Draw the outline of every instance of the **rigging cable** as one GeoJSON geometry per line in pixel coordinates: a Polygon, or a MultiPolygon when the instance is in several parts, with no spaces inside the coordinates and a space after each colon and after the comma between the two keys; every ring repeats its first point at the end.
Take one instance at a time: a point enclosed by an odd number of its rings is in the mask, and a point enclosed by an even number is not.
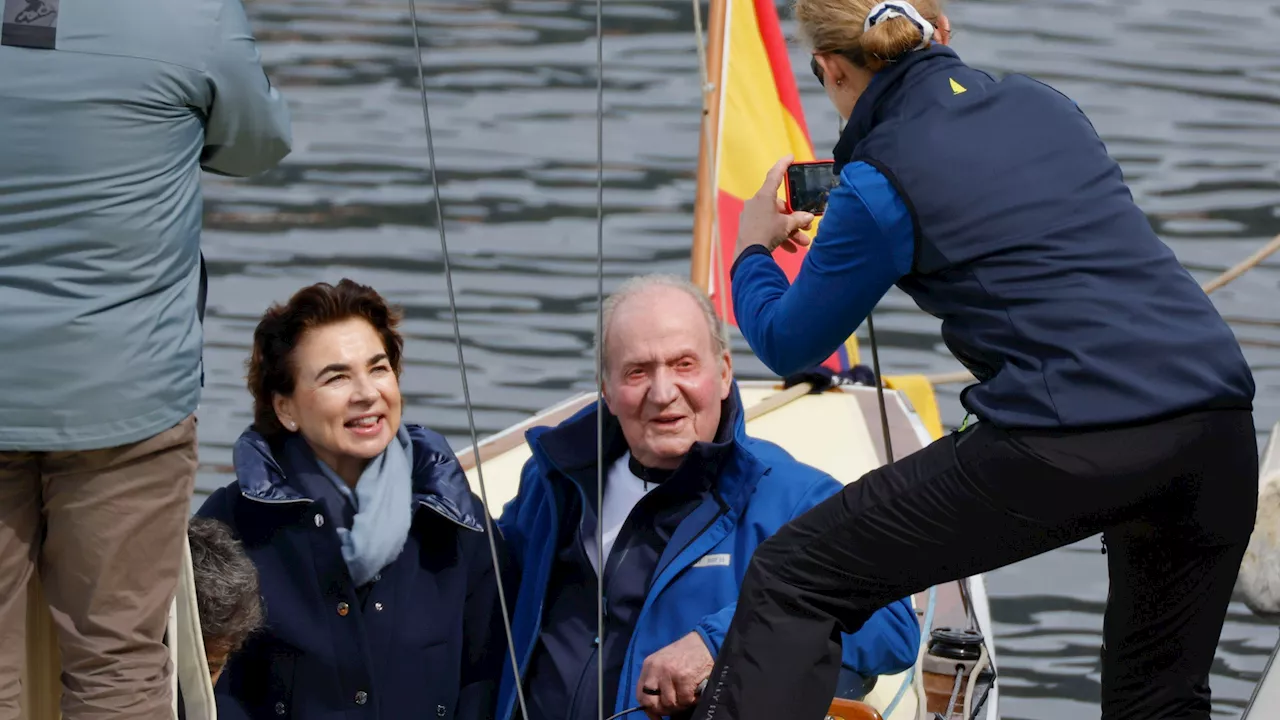
{"type": "Polygon", "coordinates": [[[872,313],[868,313],[867,318],[868,329],[873,361],[873,368],[876,381],[876,387],[886,455],[886,464],[894,463],[894,457],[884,396],[884,383],[882,378],[878,356],[878,346],[872,317],[872,313]]]}
{"type": "Polygon", "coordinates": [[[603,360],[603,186],[603,70],[603,0],[596,0],[596,35],[597,103],[596,112],[597,154],[597,322],[595,350],[596,370],[595,374],[597,395],[596,408],[597,505],[596,519],[597,579],[597,646],[596,650],[598,718],[605,719],[604,690],[604,585],[605,563],[603,533],[604,452],[603,443],[603,385],[604,381],[603,360]]]}
{"type": "MultiPolygon", "coordinates": [[[[886,456],[885,465],[894,463],[894,457],[884,396],[884,383],[880,368],[878,353],[878,345],[873,323],[873,312],[869,311],[866,319],[873,362],[873,368],[876,384],[877,396],[883,436],[886,456]]],[[[842,136],[846,123],[842,117],[837,122],[837,136],[842,136]]]]}
{"type": "Polygon", "coordinates": [[[427,143],[428,155],[446,283],[454,333],[463,394],[484,516],[499,599],[521,717],[528,718],[513,637],[498,555],[497,544],[483,477],[482,464],[472,404],[470,397],[448,251],[429,113],[429,109],[416,13],[416,0],[408,0],[423,117],[427,143]]]}
{"type": "MultiPolygon", "coordinates": [[[[720,99],[712,94],[718,83],[712,81],[708,68],[707,52],[701,13],[701,0],[692,0],[692,10],[695,40],[701,85],[700,92],[702,98],[701,145],[707,149],[711,171],[706,180],[714,186],[718,160],[716,156],[718,151],[714,143],[714,133],[707,120],[710,109],[710,99],[720,99]]],[[[724,271],[717,212],[712,201],[710,239],[707,245],[711,257],[710,270],[705,289],[715,302],[722,318],[729,317],[730,294],[727,276],[724,271]]],[[[695,242],[693,250],[697,252],[696,233],[696,214],[695,210],[695,242]]],[[[693,277],[694,283],[702,283],[701,278],[693,277]]]]}

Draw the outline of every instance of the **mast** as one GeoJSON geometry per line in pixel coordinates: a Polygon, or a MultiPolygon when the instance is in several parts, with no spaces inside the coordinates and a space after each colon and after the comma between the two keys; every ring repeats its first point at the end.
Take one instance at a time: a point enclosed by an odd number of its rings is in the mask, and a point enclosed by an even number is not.
{"type": "MultiPolygon", "coordinates": [[[[691,260],[691,281],[704,290],[709,290],[712,253],[719,250],[714,247],[713,229],[716,210],[716,190],[715,183],[718,149],[726,18],[730,0],[709,0],[708,39],[706,58],[706,74],[703,78],[703,106],[700,130],[691,260]]],[[[699,3],[695,0],[695,12],[700,13],[699,3]]]]}

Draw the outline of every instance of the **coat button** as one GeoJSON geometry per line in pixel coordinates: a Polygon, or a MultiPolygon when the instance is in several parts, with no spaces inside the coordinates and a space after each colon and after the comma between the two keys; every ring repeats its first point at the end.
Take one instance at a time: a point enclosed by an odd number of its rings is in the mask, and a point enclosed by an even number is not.
{"type": "Polygon", "coordinates": [[[376,611],[382,611],[384,608],[383,604],[380,602],[375,602],[374,607],[376,611]]]}
{"type": "Polygon", "coordinates": [[[349,611],[349,606],[347,602],[343,601],[338,603],[337,608],[337,612],[339,616],[346,616],[349,611]]]}
{"type": "Polygon", "coordinates": [[[446,713],[446,708],[442,705],[438,705],[436,709],[436,715],[439,717],[444,717],[446,713]]]}
{"type": "Polygon", "coordinates": [[[367,693],[364,691],[358,691],[355,696],[355,703],[358,705],[362,705],[366,704],[368,697],[367,693]]]}
{"type": "Polygon", "coordinates": [[[381,580],[381,573],[377,573],[373,576],[372,581],[377,582],[381,580]]]}
{"type": "Polygon", "coordinates": [[[282,702],[277,702],[274,707],[275,713],[282,716],[286,713],[286,705],[282,702]]]}
{"type": "Polygon", "coordinates": [[[322,527],[324,524],[324,519],[321,513],[317,513],[314,517],[314,523],[316,527],[322,527]]]}

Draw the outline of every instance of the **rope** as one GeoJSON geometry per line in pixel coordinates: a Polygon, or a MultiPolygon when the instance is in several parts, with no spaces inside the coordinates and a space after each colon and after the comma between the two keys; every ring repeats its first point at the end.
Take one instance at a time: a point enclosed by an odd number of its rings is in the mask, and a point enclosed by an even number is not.
{"type": "MultiPolygon", "coordinates": [[[[1234,281],[1247,272],[1261,264],[1266,258],[1280,250],[1280,235],[1278,235],[1253,254],[1200,287],[1206,294],[1210,294],[1234,281]]],[[[926,380],[935,385],[969,382],[977,380],[972,374],[966,371],[955,371],[947,373],[926,376],[926,380]]]]}
{"type": "Polygon", "coordinates": [[[596,541],[598,561],[597,566],[597,678],[598,718],[605,719],[604,678],[604,583],[605,563],[603,533],[604,452],[603,443],[603,411],[602,392],[604,377],[602,349],[603,345],[603,176],[604,169],[603,120],[603,102],[603,0],[596,0],[597,123],[597,336],[596,349],[597,429],[597,496],[596,541]]]}
{"type": "MultiPolygon", "coordinates": [[[[963,705],[962,717],[966,719],[971,720],[973,713],[974,697],[979,677],[990,665],[990,657],[985,642],[980,647],[980,657],[970,672],[970,676],[965,693],[965,697],[963,705]]],[[[983,697],[987,697],[985,691],[983,697]]]]}
{"type": "MultiPolygon", "coordinates": [[[[937,585],[930,587],[924,620],[922,626],[920,645],[922,649],[927,648],[927,641],[930,635],[936,606],[937,585]]],[[[909,668],[898,691],[883,713],[883,718],[890,718],[912,683],[919,660],[917,664],[909,668]]]]}
{"type": "Polygon", "coordinates": [[[604,720],[615,720],[629,714],[643,711],[643,706],[634,706],[606,718],[604,720]]]}
{"type": "Polygon", "coordinates": [[[1274,328],[1280,328],[1280,320],[1272,320],[1259,318],[1237,317],[1233,316],[1223,318],[1230,324],[1274,328]]]}
{"type": "Polygon", "coordinates": [[[953,714],[953,709],[963,681],[964,675],[964,665],[958,665],[955,680],[952,692],[948,701],[947,708],[944,720],[950,720],[953,714]]]}
{"type": "Polygon", "coordinates": [[[886,455],[886,464],[891,464],[895,461],[890,434],[890,430],[884,398],[884,388],[878,356],[878,346],[873,324],[872,313],[868,313],[867,319],[869,339],[871,347],[873,362],[873,368],[876,379],[876,385],[879,409],[886,455]]]}
{"type": "Polygon", "coordinates": [[[708,284],[708,290],[714,291],[721,320],[727,322],[729,315],[730,290],[728,273],[724,270],[718,232],[718,214],[713,211],[713,215],[710,246],[712,255],[711,262],[711,278],[708,284]]]}
{"type": "MultiPolygon", "coordinates": [[[[713,293],[722,319],[727,322],[729,314],[730,290],[727,272],[724,267],[720,242],[718,219],[719,215],[715,210],[716,202],[713,197],[711,212],[712,216],[709,247],[711,253],[710,278],[707,284],[708,293],[713,293]]],[[[704,116],[709,112],[708,97],[714,90],[716,86],[712,81],[709,73],[701,10],[700,0],[691,0],[695,32],[695,43],[697,50],[703,105],[702,111],[704,116]]],[[[707,122],[700,122],[703,136],[701,142],[713,155],[710,160],[712,171],[709,181],[714,183],[719,157],[715,155],[718,151],[714,144],[716,129],[711,128],[707,122]]],[[[699,283],[700,278],[692,278],[695,283],[699,283]]]]}
{"type": "Polygon", "coordinates": [[[1274,341],[1258,339],[1244,338],[1237,338],[1237,342],[1242,346],[1247,347],[1254,347],[1276,349],[1280,349],[1280,341],[1274,341]]]}
{"type": "MultiPolygon", "coordinates": [[[[422,59],[415,0],[409,0],[410,19],[420,88],[420,96],[423,115],[438,228],[459,367],[472,447],[479,448],[475,421],[468,383],[448,250],[429,112],[424,69],[422,59]]],[[[482,465],[477,455],[476,470],[493,566],[508,648],[513,671],[518,702],[522,717],[529,718],[525,702],[510,621],[510,616],[502,580],[496,540],[483,476],[482,465]]]]}
{"type": "Polygon", "coordinates": [[[703,80],[703,93],[709,92],[712,88],[708,73],[705,43],[703,36],[703,30],[701,16],[701,7],[700,0],[692,0],[693,17],[695,28],[695,38],[700,70],[700,75],[703,80]]]}
{"type": "Polygon", "coordinates": [[[1272,254],[1280,249],[1280,235],[1276,235],[1269,243],[1247,258],[1223,273],[1202,287],[1207,294],[1225,286],[1255,267],[1272,254]]]}

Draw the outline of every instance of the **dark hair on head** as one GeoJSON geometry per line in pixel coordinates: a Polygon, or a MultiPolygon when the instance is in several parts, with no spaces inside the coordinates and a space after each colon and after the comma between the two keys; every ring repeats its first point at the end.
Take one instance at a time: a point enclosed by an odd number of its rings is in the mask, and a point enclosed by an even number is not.
{"type": "Polygon", "coordinates": [[[391,307],[373,288],[343,278],[336,286],[324,282],[301,288],[283,305],[273,304],[263,315],[254,333],[252,353],[247,363],[247,386],[253,398],[254,426],[258,432],[269,438],[285,433],[275,413],[273,401],[275,394],[290,397],[295,389],[296,371],[293,361],[293,353],[305,332],[318,327],[358,317],[369,322],[381,337],[388,360],[396,377],[401,376],[403,340],[397,329],[402,316],[399,309],[391,307]]]}
{"type": "Polygon", "coordinates": [[[187,534],[190,547],[199,621],[207,653],[212,648],[230,655],[239,649],[250,636],[262,626],[265,612],[260,594],[259,576],[256,568],[226,525],[214,519],[196,516],[189,518],[187,534]]]}

